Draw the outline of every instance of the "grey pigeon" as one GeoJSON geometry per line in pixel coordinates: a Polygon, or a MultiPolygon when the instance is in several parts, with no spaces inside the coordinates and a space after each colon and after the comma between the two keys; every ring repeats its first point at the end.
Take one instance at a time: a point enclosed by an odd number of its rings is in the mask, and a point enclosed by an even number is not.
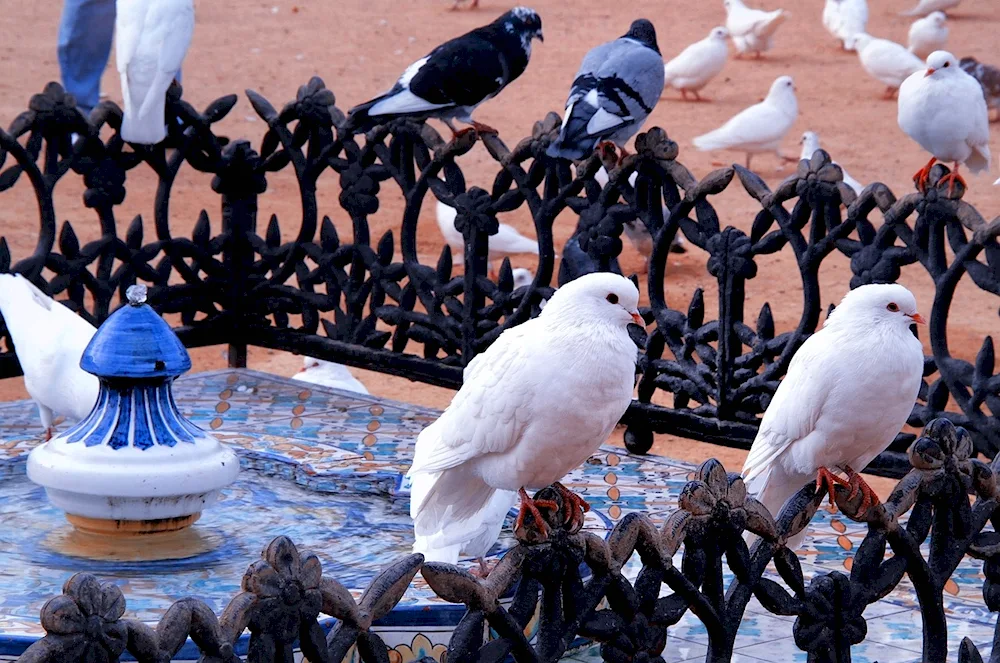
{"type": "Polygon", "coordinates": [[[959,63],[961,68],[979,82],[983,90],[989,111],[1000,109],[1000,68],[979,62],[975,57],[963,57],[959,63]]]}
{"type": "Polygon", "coordinates": [[[664,83],[664,67],[652,23],[645,19],[638,19],[632,23],[628,32],[620,38],[596,47],[585,56],[571,88],[559,137],[548,149],[549,156],[575,160],[583,159],[597,147],[599,142],[610,142],[620,147],[640,129],[662,94],[664,83]]]}

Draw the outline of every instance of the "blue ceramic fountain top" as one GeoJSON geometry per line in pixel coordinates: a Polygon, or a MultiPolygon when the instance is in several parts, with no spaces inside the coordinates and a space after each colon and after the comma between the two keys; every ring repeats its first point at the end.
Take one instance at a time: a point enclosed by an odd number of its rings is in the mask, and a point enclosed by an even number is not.
{"type": "Polygon", "coordinates": [[[128,304],[115,311],[100,327],[83,353],[80,365],[83,370],[103,378],[152,378],[175,377],[191,369],[191,360],[184,346],[169,326],[151,307],[146,304],[146,286],[134,285],[127,289],[128,304]]]}

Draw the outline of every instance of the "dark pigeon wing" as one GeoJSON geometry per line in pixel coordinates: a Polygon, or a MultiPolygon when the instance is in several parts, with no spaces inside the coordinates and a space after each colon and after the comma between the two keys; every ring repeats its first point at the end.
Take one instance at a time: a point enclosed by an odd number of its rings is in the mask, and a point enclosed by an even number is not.
{"type": "Polygon", "coordinates": [[[456,106],[474,106],[499,92],[510,82],[510,66],[501,51],[488,41],[471,35],[444,44],[430,54],[428,60],[410,80],[409,88],[412,93],[433,104],[456,106]]]}

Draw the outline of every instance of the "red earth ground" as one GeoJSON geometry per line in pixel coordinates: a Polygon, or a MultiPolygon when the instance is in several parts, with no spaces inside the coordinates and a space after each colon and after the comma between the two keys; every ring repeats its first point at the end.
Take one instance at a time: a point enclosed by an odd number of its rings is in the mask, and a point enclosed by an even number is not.
{"type": "MultiPolygon", "coordinates": [[[[315,74],[323,78],[343,110],[389,87],[403,69],[442,41],[487,22],[512,6],[510,1],[482,0],[479,11],[448,11],[451,0],[213,0],[197,0],[197,27],[183,70],[185,98],[200,108],[224,94],[240,92],[240,102],[216,131],[259,143],[265,128],[242,93],[246,87],[258,91],[278,107],[295,96],[296,88],[315,74]]],[[[863,73],[855,54],[842,52],[821,26],[822,0],[784,0],[792,16],[778,32],[775,48],[759,61],[729,60],[723,73],[703,91],[710,102],[683,102],[669,89],[645,127],[662,126],[681,147],[680,159],[698,178],[731,161],[742,163],[742,154],[697,152],[690,141],[764,96],[773,78],[790,73],[797,85],[801,115],[784,142],[784,153],[797,156],[799,135],[806,130],[818,131],[825,149],[860,182],[882,181],[900,196],[913,190],[910,178],[928,157],[896,127],[896,102],[882,100],[883,86],[863,73]]],[[[544,20],[545,43],[536,45],[528,71],[497,98],[479,108],[475,118],[496,128],[511,147],[548,111],[560,111],[582,55],[593,46],[622,34],[633,19],[644,15],[655,23],[662,53],[669,58],[725,20],[721,0],[694,3],[671,0],[529,0],[544,20]]],[[[61,0],[8,3],[0,15],[0,124],[7,126],[48,81],[60,79],[55,50],[61,0]]],[[[764,302],[771,303],[778,331],[792,327],[801,313],[801,287],[790,251],[760,261],[759,275],[747,285],[747,318],[753,321],[764,302]]],[[[1000,64],[995,47],[1000,11],[992,0],[965,0],[949,20],[954,54],[1000,64]]],[[[971,360],[985,337],[996,329],[997,300],[965,282],[951,311],[949,331],[952,353],[971,360]]],[[[0,234],[6,236],[15,260],[26,255],[36,242],[38,210],[30,190],[23,181],[0,198],[0,234]]],[[[219,204],[207,177],[186,169],[175,186],[170,211],[174,234],[189,234],[202,207],[207,209],[218,232],[219,204]]],[[[685,309],[695,287],[704,287],[711,311],[715,286],[705,269],[706,255],[698,250],[670,258],[667,289],[670,305],[685,309]]],[[[374,394],[443,408],[452,392],[363,371],[355,372],[374,394]]],[[[299,205],[294,180],[285,173],[272,177],[260,204],[262,225],[273,212],[281,219],[285,235],[294,232],[299,205]]],[[[80,181],[66,178],[55,197],[58,220],[70,219],[83,242],[98,233],[94,215],[82,206],[80,181]]],[[[745,453],[658,435],[655,451],[695,462],[714,455],[736,470],[745,453]]],[[[912,3],[908,0],[872,1],[869,33],[905,43],[909,20],[896,15],[912,3]]],[[[748,231],[759,206],[736,183],[713,200],[723,223],[748,231]]],[[[128,197],[117,213],[121,232],[136,213],[151,217],[154,179],[148,170],[129,174],[128,197]]],[[[991,186],[994,175],[968,178],[971,189],[966,197],[988,221],[1000,211],[1000,189],[991,186]]],[[[834,257],[821,270],[824,303],[835,303],[847,289],[850,274],[846,258],[834,257]]],[[[469,183],[489,187],[496,169],[486,150],[479,146],[460,159],[469,183]]],[[[300,367],[301,358],[264,350],[250,352],[250,367],[288,376],[300,367]]],[[[386,193],[380,212],[371,219],[373,238],[399,225],[400,197],[386,193]]],[[[426,208],[419,234],[421,255],[433,263],[443,244],[431,214],[426,208]]],[[[900,280],[914,290],[925,314],[934,297],[930,279],[920,267],[910,267],[900,280]]],[[[336,207],[336,181],[328,175],[321,182],[321,211],[335,219],[342,238],[351,231],[336,207]]],[[[773,188],[794,168],[769,155],[759,155],[753,167],[773,188]]],[[[193,350],[195,371],[224,367],[223,348],[193,350]]],[[[112,56],[104,77],[104,93],[120,103],[120,84],[112,56]]],[[[21,379],[0,381],[0,399],[26,398],[21,379]]],[[[556,240],[560,247],[574,227],[571,215],[557,221],[556,240]]],[[[627,246],[622,260],[625,271],[640,271],[642,260],[627,246]]],[[[530,233],[528,215],[512,213],[505,220],[530,233]]],[[[514,266],[533,266],[521,256],[514,266]]]]}

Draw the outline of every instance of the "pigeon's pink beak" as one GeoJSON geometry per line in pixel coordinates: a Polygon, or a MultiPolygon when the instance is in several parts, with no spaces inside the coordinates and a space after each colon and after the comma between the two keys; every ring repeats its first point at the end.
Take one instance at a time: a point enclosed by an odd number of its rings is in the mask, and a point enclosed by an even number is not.
{"type": "Polygon", "coordinates": [[[926,70],[925,75],[925,77],[932,75],[936,71],[934,68],[930,68],[930,67],[926,70]]]}
{"type": "Polygon", "coordinates": [[[913,314],[908,316],[914,323],[926,325],[927,324],[924,318],[918,313],[913,314]]]}
{"type": "Polygon", "coordinates": [[[640,326],[645,327],[646,323],[639,313],[636,312],[631,314],[633,320],[636,324],[640,326]]]}

